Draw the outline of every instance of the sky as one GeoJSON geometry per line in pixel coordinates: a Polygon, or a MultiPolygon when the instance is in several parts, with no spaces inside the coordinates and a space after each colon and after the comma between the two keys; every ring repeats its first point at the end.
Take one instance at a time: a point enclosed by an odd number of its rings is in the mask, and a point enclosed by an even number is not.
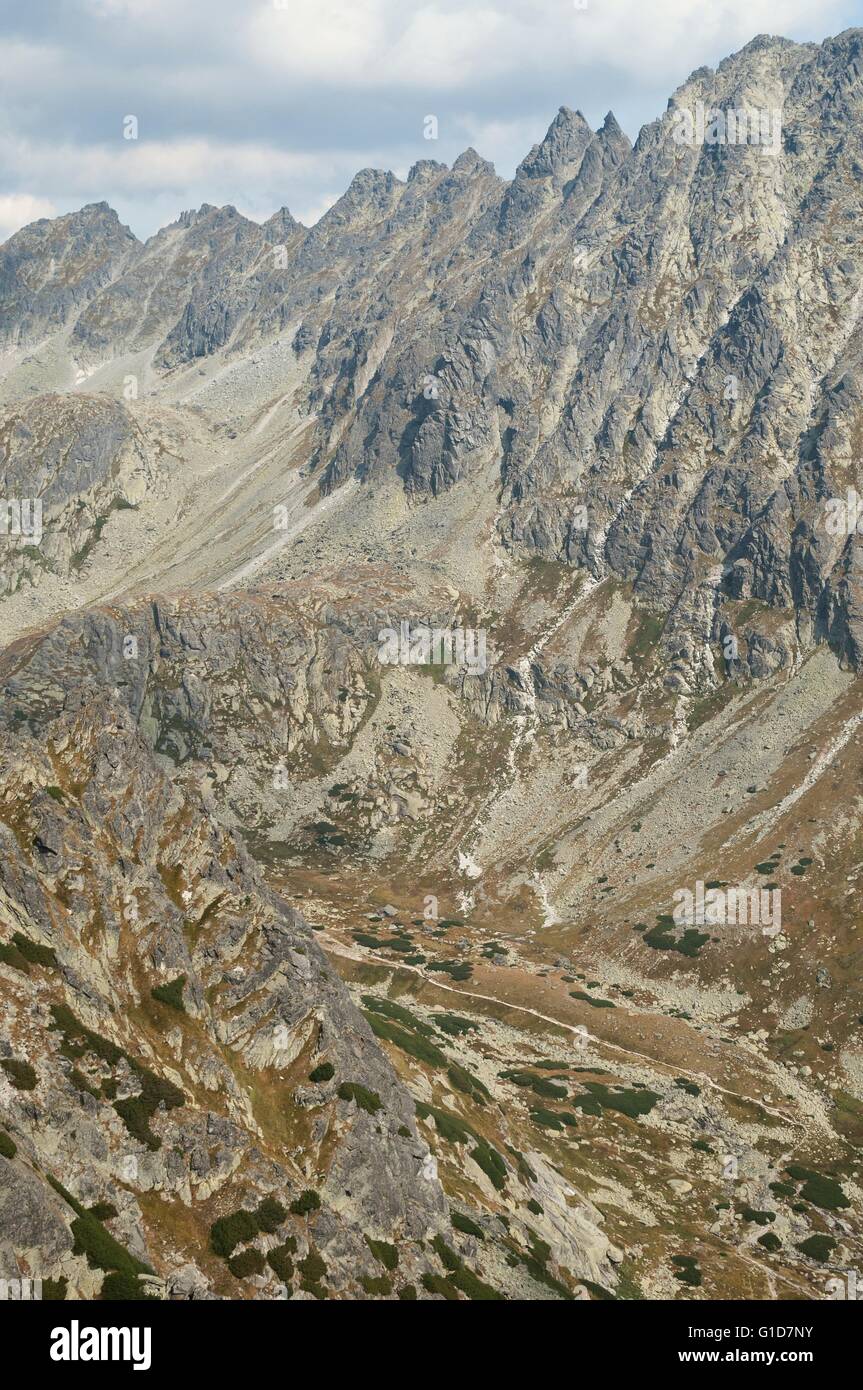
{"type": "Polygon", "coordinates": [[[450,163],[471,144],[507,178],[563,105],[580,109],[595,128],[611,108],[630,137],[665,109],[669,95],[699,66],[716,64],[761,32],[814,42],[863,21],[863,0],[21,0],[19,0],[0,0],[0,242],[30,221],[105,199],[142,240],[201,202],[232,205],[259,221],[283,205],[309,226],[338,198],[361,167],[389,168],[402,178],[417,159],[432,158],[450,163]]]}

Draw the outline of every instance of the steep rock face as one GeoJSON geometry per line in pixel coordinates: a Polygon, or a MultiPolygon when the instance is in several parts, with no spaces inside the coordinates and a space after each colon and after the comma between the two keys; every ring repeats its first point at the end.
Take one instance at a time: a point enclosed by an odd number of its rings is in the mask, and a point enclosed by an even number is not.
{"type": "MultiPolygon", "coordinates": [[[[596,133],[566,107],[507,183],[472,149],[451,167],[420,160],[405,179],[366,169],[312,230],[282,210],[263,226],[205,204],[139,247],[99,208],[26,229],[4,247],[0,310],[11,321],[0,434],[4,494],[43,502],[44,537],[0,537],[4,588],[20,639],[0,658],[0,981],[9,1028],[0,1041],[0,1259],[96,1297],[107,1271],[87,1261],[88,1215],[173,1288],[275,1297],[276,1269],[235,1277],[210,1242],[211,1223],[271,1196],[298,1209],[250,1239],[250,1265],[294,1239],[303,1297],[320,1294],[319,1256],[335,1296],[373,1294],[384,1276],[367,1238],[399,1246],[402,1277],[434,1296],[477,1288],[453,1262],[444,1193],[473,1211],[457,1228],[496,1290],[571,1296],[574,1277],[609,1288],[631,1231],[650,1271],[686,1229],[711,1238],[724,1195],[711,1153],[750,1153],[752,1115],[765,1116],[747,1198],[773,1203],[776,1151],[813,1134],[861,1200],[841,1139],[858,1122],[836,1093],[860,1099],[858,948],[846,900],[859,867],[856,760],[863,612],[855,491],[861,478],[863,34],[854,30],[818,47],[760,38],[716,69],[696,71],[632,148],[611,114],[596,133]],[[783,934],[670,936],[669,913],[682,882],[759,884],[763,873],[785,893],[783,934]],[[420,620],[488,635],[488,666],[381,661],[378,633],[420,620]],[[767,144],[678,140],[682,118],[713,108],[766,114],[767,144]],[[629,1207],[613,1238],[601,1232],[606,1154],[627,1162],[629,1207]],[[327,958],[285,896],[297,887],[325,923],[327,958]],[[648,1188],[671,1157],[670,1192],[701,1206],[696,1221],[648,1188]],[[425,889],[457,915],[434,927],[422,915],[425,889]],[[87,396],[70,389],[70,362],[87,369],[87,396]],[[536,1051],[524,1018],[555,1030],[536,1051]],[[367,1014],[357,1013],[335,975],[335,960],[367,1014]]],[[[783,1270],[803,1280],[796,1252],[810,1229],[798,1205],[782,1214],[783,1270]]],[[[720,1269],[711,1271],[722,1291],[750,1291],[752,1258],[734,1283],[720,1269]]],[[[736,1210],[719,1238],[741,1248],[736,1210]]]]}
{"type": "MultiPolygon", "coordinates": [[[[173,1297],[286,1296],[392,1296],[394,1281],[381,1275],[380,1262],[422,1296],[503,1297],[572,1297],[572,1280],[614,1286],[622,1254],[601,1227],[601,1217],[542,1157],[528,1165],[508,1142],[496,1149],[473,1127],[454,1129],[474,1146],[464,1160],[473,1188],[514,1215],[506,1227],[490,1217],[481,1283],[464,1269],[463,1255],[480,1260],[474,1242],[455,1256],[449,1210],[426,1139],[416,1126],[416,1104],[301,915],[267,885],[234,831],[223,829],[228,806],[201,773],[234,761],[259,777],[289,726],[293,776],[301,753],[324,737],[349,749],[371,698],[368,649],[380,614],[335,604],[321,612],[296,594],[267,603],[261,595],[88,612],[8,649],[0,661],[0,726],[5,732],[0,770],[0,986],[5,1004],[0,1054],[0,1118],[7,1145],[0,1160],[0,1263],[10,1277],[39,1277],[72,1297],[117,1296],[112,1270],[173,1297]],[[282,1212],[241,1239],[252,1273],[220,1258],[214,1221],[258,1210],[266,1198],[282,1212]],[[516,1214],[539,1193],[544,1211],[526,1228],[516,1214]],[[284,1277],[284,1251],[291,1244],[301,1278],[284,1277]],[[345,722],[344,681],[354,682],[355,708],[345,722]],[[531,1274],[510,1273],[521,1241],[531,1274]],[[239,705],[259,710],[257,720],[236,720],[239,705]],[[549,1256],[569,1282],[550,1277],[549,1256]],[[542,1241],[542,1280],[532,1250],[542,1241]],[[439,1260],[457,1282],[441,1282],[439,1260]]],[[[505,1113],[463,1068],[449,1065],[452,1096],[474,1087],[483,1119],[510,1135],[505,1113]]]]}
{"type": "Polygon", "coordinates": [[[87,304],[135,254],[140,245],[128,228],[121,225],[116,213],[104,202],[85,206],[80,211],[55,219],[43,219],[22,229],[0,247],[0,341],[4,347],[34,342],[58,329],[85,309],[87,304]]]}
{"type": "Polygon", "coordinates": [[[267,242],[263,230],[230,207],[220,209],[204,204],[199,211],[182,214],[178,221],[148,240],[124,274],[97,295],[75,322],[71,346],[88,361],[164,342],[162,352],[165,365],[169,365],[175,353],[175,340],[184,345],[186,358],[223,346],[225,336],[195,338],[193,301],[198,304],[198,316],[221,288],[242,275],[267,242]]]}
{"type": "Polygon", "coordinates": [[[17,523],[8,522],[0,552],[0,593],[12,593],[24,582],[36,583],[45,568],[59,574],[71,574],[84,562],[113,510],[138,505],[157,483],[158,469],[138,425],[122,403],[103,397],[49,395],[37,397],[5,410],[0,419],[0,496],[18,506],[17,523]],[[41,507],[40,535],[34,534],[33,502],[41,507]]]}
{"type": "MultiPolygon", "coordinates": [[[[374,489],[396,479],[412,504],[463,492],[465,508],[496,490],[493,545],[631,583],[640,601],[666,617],[665,649],[676,688],[703,693],[716,683],[710,646],[733,629],[743,603],[765,609],[752,634],[737,633],[742,673],[789,667],[811,645],[828,640],[846,664],[859,665],[857,528],[829,529],[826,506],[858,484],[863,250],[859,236],[863,35],[853,29],[818,46],[760,37],[713,70],[700,68],[672,95],[667,112],[630,145],[610,113],[597,133],[565,106],[507,184],[471,149],[449,168],[421,160],[404,182],[389,173],[365,169],[313,229],[302,228],[284,209],[261,228],[229,207],[188,213],[141,248],[102,204],[26,229],[6,243],[0,307],[17,335],[71,325],[70,348],[88,365],[148,351],[149,394],[158,395],[194,364],[224,357],[227,365],[285,340],[297,361],[286,396],[304,427],[307,465],[326,504],[349,479],[374,489]]],[[[276,357],[272,390],[285,367],[276,357]]]]}
{"type": "MultiPolygon", "coordinates": [[[[14,701],[3,708],[16,732],[3,754],[0,901],[4,937],[26,938],[31,964],[7,944],[2,958],[5,1058],[28,1058],[36,1077],[29,1090],[0,1077],[3,1120],[31,1174],[16,1168],[23,1195],[36,1163],[81,1204],[109,1201],[120,1210],[124,1245],[166,1275],[184,1258],[202,1268],[219,1289],[224,1283],[206,1240],[210,1221],[271,1193],[286,1207],[308,1188],[320,1191],[320,1211],[297,1234],[324,1254],[331,1289],[348,1291],[370,1260],[365,1235],[399,1239],[406,1277],[423,1262],[415,1243],[446,1224],[447,1210],[437,1181],[420,1175],[428,1150],[415,1129],[414,1106],[299,915],[264,887],[247,853],[214,820],[211,807],[167,780],[122,705],[100,681],[83,679],[62,710],[45,703],[43,682],[34,674],[30,685],[20,666],[14,701]],[[185,1207],[201,1238],[167,1244],[141,1193],[185,1207]],[[151,990],[179,981],[180,1008],[158,1002],[151,990]],[[310,1083],[309,1074],[326,1063],[325,1080],[310,1083]]],[[[3,1240],[31,1253],[31,1272],[89,1289],[86,1263],[68,1250],[51,1196],[41,1229],[32,1231],[24,1195],[4,1208],[3,1240]]]]}

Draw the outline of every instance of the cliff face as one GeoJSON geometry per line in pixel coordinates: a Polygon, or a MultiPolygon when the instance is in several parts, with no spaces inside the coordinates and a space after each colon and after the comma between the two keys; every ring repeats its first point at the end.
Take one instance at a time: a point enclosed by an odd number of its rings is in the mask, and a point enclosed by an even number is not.
{"type": "MultiPolygon", "coordinates": [[[[219,828],[211,803],[172,782],[158,766],[124,703],[98,677],[74,682],[74,641],[67,663],[54,659],[48,681],[19,663],[12,696],[4,704],[2,921],[10,942],[4,953],[4,1057],[29,1060],[35,1085],[16,1092],[14,1075],[4,1081],[6,1121],[15,1133],[19,1157],[43,1174],[54,1174],[83,1206],[109,1200],[120,1212],[114,1231],[139,1258],[200,1262],[219,1286],[218,1264],[208,1247],[208,1226],[219,1214],[273,1193],[286,1209],[308,1189],[320,1195],[315,1239],[323,1257],[332,1242],[329,1285],[347,1293],[372,1261],[363,1235],[396,1237],[403,1249],[405,1279],[423,1265],[408,1249],[443,1226],[448,1213],[437,1179],[419,1177],[429,1149],[417,1134],[411,1102],[300,914],[267,888],[236,836],[219,828]],[[189,1206],[200,1241],[171,1233],[170,1211],[189,1206]],[[143,1199],[157,1193],[164,1230],[143,1199]]],[[[92,1293],[100,1283],[71,1239],[58,1238],[66,1253],[50,1273],[92,1293]]],[[[34,1246],[13,1219],[4,1228],[6,1276],[15,1276],[11,1245],[34,1246]]],[[[308,1246],[305,1223],[289,1217],[273,1247],[293,1229],[308,1246]]],[[[51,1213],[59,1205],[42,1191],[51,1213]]]]}
{"type": "Polygon", "coordinates": [[[230,209],[202,207],[140,246],[102,204],[25,229],[5,244],[0,304],[10,343],[35,345],[61,328],[81,376],[144,352],[157,373],[148,389],[169,396],[172,372],[218,355],[231,361],[286,337],[301,365],[296,406],[311,423],[304,450],[325,494],[355,476],[368,481],[392,472],[415,500],[493,476],[500,500],[495,525],[506,548],[632,581],[641,600],[674,616],[674,643],[687,647],[686,676],[697,687],[711,678],[702,647],[717,636],[727,602],[755,599],[794,618],[786,648],[828,640],[856,669],[859,645],[853,535],[826,532],[824,504],[854,481],[860,394],[861,32],[852,30],[818,47],[759,38],[714,71],[700,70],[672,96],[667,113],[630,145],[611,114],[597,133],[565,106],[508,184],[471,150],[450,169],[429,160],[416,164],[406,182],[368,169],[310,232],[284,212],[260,228],[230,209]]]}
{"type": "Polygon", "coordinates": [[[139,244],[103,203],[22,230],[0,249],[0,496],[40,504],[41,534],[1,534],[0,986],[4,1003],[0,1105],[14,1154],[0,1159],[0,1274],[24,1268],[94,1297],[112,1271],[206,1296],[333,1296],[556,1297],[677,1293],[672,1259],[699,1240],[718,1297],[736,1296],[775,1296],[774,1273],[809,1297],[821,1275],[800,1244],[826,1234],[848,1264],[859,1230],[860,949],[846,900],[859,872],[859,775],[854,755],[863,636],[858,490],[863,494],[863,30],[815,46],[764,37],[684,84],[632,147],[611,113],[597,132],[565,105],[508,182],[471,149],[451,167],[422,159],[405,179],[366,169],[312,230],[282,210],[262,226],[207,204],[139,244]],[[681,930],[672,907],[695,884],[782,893],[782,926],[769,936],[736,921],[681,930]],[[481,663],[382,660],[382,636],[422,625],[483,636],[481,663]],[[780,1163],[791,1154],[840,1185],[841,1202],[804,1204],[780,1163]],[[771,1210],[781,1247],[761,1246],[749,1212],[771,1210]],[[241,1271],[226,1264],[223,1218],[233,1216],[241,1271]],[[738,1156],[741,1187],[729,1198],[721,1154],[738,1156]],[[242,1217],[272,1196],[282,1216],[242,1217]]]}

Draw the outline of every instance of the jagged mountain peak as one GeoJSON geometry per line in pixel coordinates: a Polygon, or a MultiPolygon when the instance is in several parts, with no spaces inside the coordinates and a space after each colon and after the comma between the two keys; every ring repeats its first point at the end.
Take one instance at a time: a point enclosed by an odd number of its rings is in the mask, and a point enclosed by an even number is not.
{"type": "Polygon", "coordinates": [[[261,224],[263,229],[267,235],[289,235],[300,230],[304,230],[303,224],[293,217],[289,209],[285,206],[273,213],[270,218],[261,224]]]}
{"type": "Polygon", "coordinates": [[[105,200],[99,200],[83,205],[77,213],[68,214],[71,216],[85,216],[90,215],[102,217],[107,217],[108,219],[119,223],[119,216],[115,209],[105,200]]]}
{"type": "Polygon", "coordinates": [[[407,179],[407,183],[422,183],[435,178],[439,175],[448,172],[448,165],[439,161],[428,159],[424,159],[415,162],[410,168],[407,179]]]}
{"type": "Polygon", "coordinates": [[[588,146],[596,136],[581,112],[561,106],[542,141],[532,149],[518,167],[516,178],[533,178],[550,177],[564,180],[572,175],[580,162],[588,146]]]}
{"type": "Polygon", "coordinates": [[[310,234],[315,242],[328,236],[333,230],[387,215],[397,204],[406,186],[392,171],[369,167],[360,170],[355,174],[347,190],[323,215],[312,229],[310,234]]]}
{"type": "Polygon", "coordinates": [[[26,225],[10,236],[5,243],[0,244],[0,251],[33,239],[38,228],[40,236],[51,229],[61,229],[66,236],[74,236],[99,232],[110,237],[117,237],[125,241],[138,241],[128,226],[120,222],[119,215],[106,200],[84,204],[79,208],[52,218],[40,218],[26,225]]]}
{"type": "Polygon", "coordinates": [[[856,498],[863,489],[863,208],[858,121],[863,80],[856,38],[819,47],[762,41],[680,89],[679,99],[781,103],[790,138],[774,151],[674,141],[668,116],[644,128],[634,149],[610,111],[597,133],[565,106],[510,181],[470,149],[452,167],[420,159],[405,180],[368,168],[310,231],[282,209],[261,225],[205,203],[140,248],[101,210],[34,225],[0,251],[0,446],[2,481],[13,504],[0,550],[0,616],[14,644],[0,655],[0,1177],[0,1279],[20,1253],[75,1297],[108,1296],[117,1278],[87,1261],[108,1244],[95,1221],[154,1269],[166,1288],[229,1298],[679,1297],[693,1278],[721,1298],[823,1297],[827,1241],[834,1270],[853,1270],[863,1208],[858,924],[849,906],[858,873],[863,586],[856,498]],[[780,920],[740,920],[740,897],[782,894],[780,920]],[[674,908],[702,889],[714,898],[690,924],[674,908]],[[429,628],[455,638],[453,660],[422,641],[429,628]],[[732,1198],[723,1156],[741,1159],[732,1198]]]}
{"type": "Polygon", "coordinates": [[[495,175],[495,169],[493,164],[479,155],[473,147],[469,147],[457,157],[452,166],[452,173],[475,175],[495,175]]]}

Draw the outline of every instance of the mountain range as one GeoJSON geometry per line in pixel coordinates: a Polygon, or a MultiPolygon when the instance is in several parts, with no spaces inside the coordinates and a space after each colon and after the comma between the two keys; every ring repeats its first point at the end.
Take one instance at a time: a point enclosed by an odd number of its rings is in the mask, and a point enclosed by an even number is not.
{"type": "Polygon", "coordinates": [[[0,1278],[40,1278],[52,1298],[803,1299],[831,1296],[860,1258],[863,1203],[863,954],[854,899],[863,864],[860,763],[863,585],[857,488],[863,489],[863,29],[817,45],[760,36],[716,68],[696,70],[632,144],[610,112],[598,131],[565,105],[508,181],[470,148],[451,167],[423,158],[405,178],[366,169],[311,229],[282,209],[263,224],[206,204],[140,243],[105,202],[23,228],[0,246],[0,963],[0,1278]],[[430,638],[461,634],[470,663],[430,638]]]}

